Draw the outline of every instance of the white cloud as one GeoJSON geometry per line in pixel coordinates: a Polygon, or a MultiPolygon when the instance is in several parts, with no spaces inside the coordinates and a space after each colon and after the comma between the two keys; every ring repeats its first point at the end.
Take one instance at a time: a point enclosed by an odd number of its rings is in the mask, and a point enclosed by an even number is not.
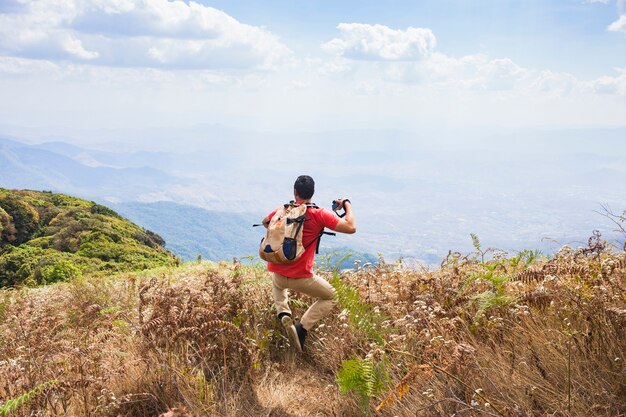
{"type": "Polygon", "coordinates": [[[319,68],[320,75],[330,75],[345,73],[350,67],[349,61],[376,61],[374,69],[381,72],[382,77],[390,81],[411,84],[427,83],[467,88],[493,90],[506,90],[515,88],[519,81],[527,77],[529,71],[519,66],[508,58],[491,59],[484,55],[469,55],[458,58],[452,57],[435,51],[436,39],[432,31],[426,28],[409,28],[405,30],[395,30],[386,26],[354,23],[338,25],[342,35],[322,45],[323,50],[337,56],[334,60],[326,63],[319,68]]]}
{"type": "Polygon", "coordinates": [[[274,68],[290,60],[292,53],[277,37],[265,29],[241,23],[224,12],[192,1],[188,3],[178,0],[33,0],[24,2],[20,7],[8,7],[0,10],[0,53],[28,58],[85,62],[101,65],[114,66],[196,69],[209,68],[258,68],[263,69],[274,68]]]}
{"type": "Polygon", "coordinates": [[[331,61],[322,64],[318,70],[318,73],[325,76],[342,76],[351,72],[353,68],[352,67],[347,59],[341,57],[337,57],[331,61]]]}
{"type": "Polygon", "coordinates": [[[246,91],[253,91],[264,85],[267,74],[255,72],[239,72],[204,70],[183,70],[171,71],[167,69],[153,68],[113,67],[86,65],[68,62],[55,62],[14,57],[0,56],[0,79],[36,80],[42,83],[52,83],[57,86],[63,86],[67,88],[76,88],[100,89],[120,91],[138,91],[144,89],[151,91],[156,89],[163,90],[169,89],[190,92],[222,91],[226,89],[236,89],[246,91]]]}
{"type": "Polygon", "coordinates": [[[556,73],[548,70],[544,70],[533,76],[531,87],[540,92],[558,96],[566,96],[576,88],[581,89],[581,83],[577,78],[570,74],[564,73],[556,73]]]}
{"type": "Polygon", "coordinates": [[[619,72],[619,75],[613,77],[609,76],[604,76],[599,78],[595,80],[590,83],[592,88],[594,92],[601,94],[617,94],[626,95],[626,69],[619,69],[619,68],[615,70],[619,72]]]}
{"type": "Polygon", "coordinates": [[[386,69],[385,78],[391,81],[412,84],[428,84],[458,88],[499,91],[504,90],[511,90],[517,87],[529,77],[529,70],[522,68],[508,58],[498,59],[493,59],[481,54],[464,56],[460,58],[455,58],[439,53],[433,53],[430,58],[417,63],[395,63],[386,69]]]}
{"type": "Polygon", "coordinates": [[[44,73],[50,75],[59,71],[59,67],[53,63],[46,61],[36,61],[19,58],[9,57],[0,57],[0,74],[7,75],[17,75],[40,74],[44,73]]]}
{"type": "Polygon", "coordinates": [[[608,26],[608,31],[622,32],[626,33],[626,14],[622,14],[619,19],[608,26]]]}
{"type": "Polygon", "coordinates": [[[322,50],[334,55],[356,60],[405,61],[419,60],[428,57],[432,52],[436,43],[435,37],[430,29],[408,27],[406,30],[395,30],[380,24],[373,25],[356,23],[342,23],[337,26],[341,33],[341,37],[333,39],[322,45],[322,50]]]}
{"type": "MultiPolygon", "coordinates": [[[[509,91],[526,95],[540,94],[555,97],[564,97],[576,91],[588,90],[589,83],[580,80],[571,74],[546,70],[536,70],[522,67],[509,58],[492,58],[483,54],[473,54],[456,57],[435,51],[435,36],[430,29],[416,29],[410,28],[406,31],[394,30],[382,25],[350,24],[343,24],[338,27],[343,35],[322,45],[323,49],[337,56],[334,59],[321,65],[317,72],[326,76],[350,72],[357,83],[367,80],[367,84],[373,86],[372,81],[411,85],[426,85],[442,88],[499,92],[509,91]]],[[[619,82],[612,78],[603,82],[610,84],[619,82]]],[[[614,88],[612,92],[619,93],[623,91],[619,88],[614,88]]],[[[377,85],[377,90],[384,90],[377,85]]],[[[600,91],[596,87],[592,91],[600,91]]]]}

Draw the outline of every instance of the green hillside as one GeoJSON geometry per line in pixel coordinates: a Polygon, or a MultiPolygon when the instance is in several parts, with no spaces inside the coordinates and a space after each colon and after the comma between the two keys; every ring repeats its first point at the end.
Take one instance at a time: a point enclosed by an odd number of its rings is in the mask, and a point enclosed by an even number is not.
{"type": "Polygon", "coordinates": [[[65,280],[86,273],[128,271],[174,265],[179,262],[175,256],[163,248],[165,241],[158,235],[133,224],[105,206],[69,196],[49,192],[21,191],[0,188],[0,286],[10,286],[24,283],[33,285],[65,280]]]}

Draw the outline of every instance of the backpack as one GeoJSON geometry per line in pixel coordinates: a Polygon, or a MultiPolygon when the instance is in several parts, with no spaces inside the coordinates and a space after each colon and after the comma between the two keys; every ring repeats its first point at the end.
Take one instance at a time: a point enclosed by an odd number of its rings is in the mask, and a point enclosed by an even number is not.
{"type": "Polygon", "coordinates": [[[266,235],[262,240],[259,249],[259,256],[266,261],[278,264],[284,264],[291,263],[299,259],[308,247],[317,240],[319,249],[319,238],[323,234],[332,234],[322,230],[319,236],[314,241],[303,246],[302,237],[302,229],[305,221],[308,208],[319,208],[314,203],[298,204],[292,201],[276,211],[270,220],[266,235]]]}

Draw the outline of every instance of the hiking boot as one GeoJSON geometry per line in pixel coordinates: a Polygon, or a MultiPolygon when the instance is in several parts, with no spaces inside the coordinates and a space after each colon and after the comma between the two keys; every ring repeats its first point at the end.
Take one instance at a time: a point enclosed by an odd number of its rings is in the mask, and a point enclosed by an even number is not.
{"type": "Polygon", "coordinates": [[[298,339],[300,344],[301,349],[305,348],[304,347],[305,338],[306,338],[308,331],[303,327],[301,323],[299,323],[295,325],[295,327],[298,335],[298,339]]]}
{"type": "MultiPolygon", "coordinates": [[[[290,315],[285,315],[281,318],[281,322],[286,331],[289,340],[292,345],[296,347],[299,352],[302,352],[302,345],[300,342],[300,334],[295,326],[301,326],[300,324],[294,325],[293,319],[290,315]]],[[[304,338],[301,339],[304,341],[304,338]]]]}

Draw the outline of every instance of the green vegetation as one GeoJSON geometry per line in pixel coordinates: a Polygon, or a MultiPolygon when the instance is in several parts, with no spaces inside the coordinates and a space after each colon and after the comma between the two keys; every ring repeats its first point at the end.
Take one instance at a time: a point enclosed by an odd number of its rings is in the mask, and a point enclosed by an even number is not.
{"type": "Polygon", "coordinates": [[[161,237],[124,219],[112,210],[99,204],[60,194],[45,192],[8,190],[0,188],[0,286],[12,286],[22,284],[35,285],[67,280],[85,273],[91,273],[138,270],[178,264],[178,260],[163,248],[164,241],[161,237]]]}
{"type": "Polygon", "coordinates": [[[27,393],[23,394],[18,397],[14,399],[8,400],[1,404],[0,405],[0,417],[7,417],[16,413],[22,407],[28,404],[36,395],[50,387],[54,386],[57,382],[56,380],[52,380],[38,385],[27,393]]]}
{"type": "MultiPolygon", "coordinates": [[[[339,266],[350,256],[348,255],[337,261],[331,282],[336,292],[338,304],[353,331],[367,343],[368,351],[364,358],[354,355],[349,359],[343,361],[337,375],[337,383],[342,394],[353,392],[358,396],[361,409],[364,415],[370,415],[370,400],[381,394],[386,388],[389,378],[386,367],[387,358],[384,349],[368,349],[375,346],[381,347],[385,345],[385,337],[391,330],[384,325],[388,318],[380,314],[378,310],[371,304],[363,301],[358,288],[342,280],[338,272],[339,266]]],[[[384,264],[384,260],[380,259],[381,264],[384,264]]]]}
{"type": "Polygon", "coordinates": [[[387,373],[385,360],[374,360],[375,355],[371,354],[362,359],[356,356],[351,359],[343,361],[341,368],[338,373],[337,380],[341,393],[345,395],[352,391],[358,395],[360,404],[364,415],[370,415],[370,400],[383,393],[387,387],[389,377],[387,373]]]}

